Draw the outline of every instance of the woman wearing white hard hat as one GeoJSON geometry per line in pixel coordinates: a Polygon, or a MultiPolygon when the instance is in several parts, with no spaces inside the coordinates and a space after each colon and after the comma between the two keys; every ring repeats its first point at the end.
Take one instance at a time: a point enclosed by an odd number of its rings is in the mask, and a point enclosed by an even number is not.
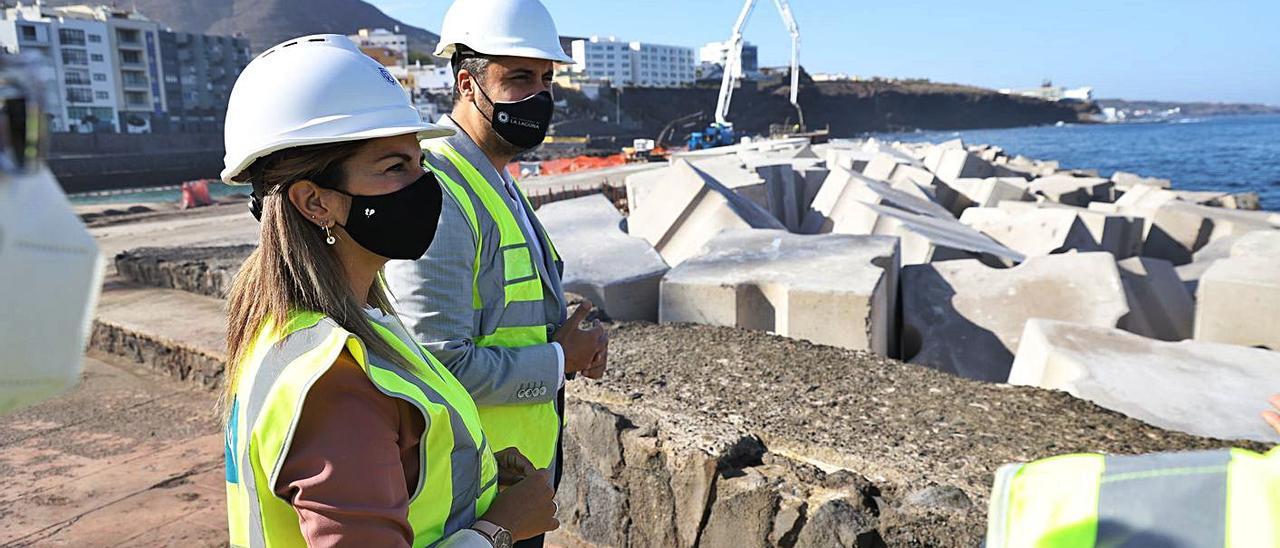
{"type": "Polygon", "coordinates": [[[452,546],[501,546],[557,528],[548,471],[535,469],[517,450],[492,453],[471,398],[449,371],[418,345],[397,320],[379,278],[387,260],[420,258],[434,238],[443,195],[436,179],[423,169],[419,140],[447,135],[452,131],[422,121],[397,80],[342,35],[319,35],[295,39],[269,49],[246,67],[231,93],[226,122],[225,183],[252,185],[251,209],[261,223],[261,244],[238,273],[229,297],[226,391],[226,473],[231,544],[239,546],[418,546],[440,543],[452,546]]]}

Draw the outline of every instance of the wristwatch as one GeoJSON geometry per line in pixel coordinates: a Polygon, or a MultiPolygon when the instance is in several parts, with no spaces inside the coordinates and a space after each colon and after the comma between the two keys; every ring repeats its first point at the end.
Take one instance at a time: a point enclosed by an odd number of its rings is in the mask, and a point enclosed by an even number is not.
{"type": "Polygon", "coordinates": [[[477,531],[488,539],[495,548],[511,548],[513,545],[513,538],[510,531],[489,521],[479,520],[472,525],[471,529],[477,531]]]}

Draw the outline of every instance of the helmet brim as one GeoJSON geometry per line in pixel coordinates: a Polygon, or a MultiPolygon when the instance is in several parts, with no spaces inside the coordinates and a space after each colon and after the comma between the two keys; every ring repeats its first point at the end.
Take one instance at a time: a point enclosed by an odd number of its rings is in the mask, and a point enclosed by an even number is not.
{"type": "MultiPolygon", "coordinates": [[[[489,56],[496,56],[519,57],[552,61],[557,64],[570,65],[577,63],[573,58],[562,51],[551,52],[541,48],[523,47],[514,47],[486,50],[471,48],[468,43],[467,47],[481,54],[489,56]]],[[[436,57],[444,59],[451,59],[456,49],[456,43],[446,45],[439,45],[434,53],[436,57]]]]}
{"type": "Polygon", "coordinates": [[[456,133],[453,129],[443,126],[424,122],[424,124],[379,128],[337,136],[324,138],[309,138],[283,139],[264,148],[252,157],[246,158],[233,168],[224,169],[221,174],[222,181],[228,185],[243,186],[251,184],[251,182],[239,182],[233,180],[257,160],[278,151],[297,147],[374,139],[404,135],[415,134],[419,140],[452,136],[456,133]]]}

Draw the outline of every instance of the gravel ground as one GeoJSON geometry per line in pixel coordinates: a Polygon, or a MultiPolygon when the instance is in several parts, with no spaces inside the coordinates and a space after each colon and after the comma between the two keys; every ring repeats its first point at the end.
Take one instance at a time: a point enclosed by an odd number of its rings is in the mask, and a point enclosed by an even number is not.
{"type": "Polygon", "coordinates": [[[761,437],[771,450],[850,468],[875,482],[892,506],[935,485],[959,487],[971,501],[972,512],[958,516],[952,513],[904,516],[906,530],[894,531],[893,517],[884,516],[884,532],[891,545],[944,538],[951,533],[978,540],[985,525],[987,501],[994,472],[1002,464],[1073,452],[1138,453],[1237,446],[1265,451],[1264,445],[1247,442],[1233,443],[1162,430],[1060,392],[973,381],[866,353],[838,349],[746,330],[693,325],[613,324],[608,378],[591,388],[623,394],[638,404],[689,412],[743,426],[761,437]]]}

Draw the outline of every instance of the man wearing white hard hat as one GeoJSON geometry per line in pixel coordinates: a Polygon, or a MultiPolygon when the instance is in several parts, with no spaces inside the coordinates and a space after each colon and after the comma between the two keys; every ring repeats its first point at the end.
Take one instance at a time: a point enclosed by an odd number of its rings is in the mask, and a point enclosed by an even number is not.
{"type": "Polygon", "coordinates": [[[455,108],[437,123],[457,132],[451,137],[424,142],[426,161],[452,199],[445,199],[435,240],[422,260],[388,264],[387,280],[402,318],[422,343],[453,372],[476,399],[488,438],[495,448],[516,447],[537,466],[557,469],[565,375],[603,376],[607,362],[607,335],[599,324],[580,329],[592,304],[584,303],[570,317],[566,312],[559,255],[526,198],[505,168],[518,154],[542,144],[554,110],[551,81],[557,64],[574,62],[562,49],[555,22],[539,0],[455,0],[445,16],[436,55],[450,60],[455,74],[455,108]]]}
{"type": "Polygon", "coordinates": [[[251,209],[261,224],[259,245],[241,268],[229,293],[224,403],[226,411],[225,476],[231,546],[441,546],[481,548],[509,547],[514,540],[538,537],[557,526],[550,470],[536,470],[515,448],[497,450],[486,438],[476,405],[460,382],[418,344],[399,320],[378,277],[387,261],[419,259],[434,239],[444,194],[435,176],[423,168],[420,139],[451,135],[453,130],[424,122],[399,82],[344,35],[312,35],[288,41],[265,51],[247,66],[232,89],[226,116],[225,183],[253,185],[251,209]]]}

